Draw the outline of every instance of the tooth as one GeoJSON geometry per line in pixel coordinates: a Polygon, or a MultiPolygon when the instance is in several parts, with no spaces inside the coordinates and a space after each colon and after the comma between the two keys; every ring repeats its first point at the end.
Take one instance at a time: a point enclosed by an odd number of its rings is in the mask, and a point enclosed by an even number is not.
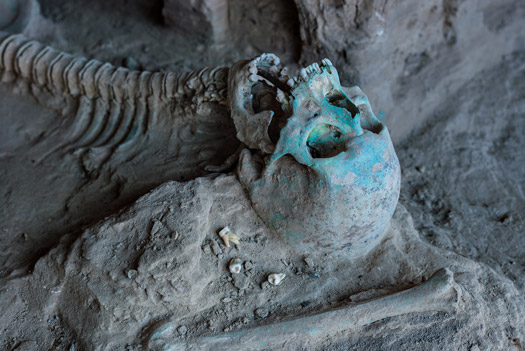
{"type": "Polygon", "coordinates": [[[280,76],[284,76],[287,75],[288,71],[288,68],[287,67],[283,67],[280,71],[280,76]]]}
{"type": "Polygon", "coordinates": [[[290,78],[289,80],[288,78],[287,85],[292,88],[295,86],[295,82],[294,79],[290,78]]]}
{"type": "Polygon", "coordinates": [[[258,71],[257,67],[254,65],[255,66],[250,66],[248,71],[252,74],[256,74],[258,71]]]}
{"type": "Polygon", "coordinates": [[[285,101],[286,97],[283,91],[279,89],[277,91],[277,97],[276,95],[277,101],[281,103],[285,101]]]}
{"type": "Polygon", "coordinates": [[[300,71],[300,75],[303,80],[306,81],[308,80],[308,76],[305,68],[302,68],[300,71]]]}
{"type": "Polygon", "coordinates": [[[280,64],[280,60],[278,56],[274,55],[272,57],[272,62],[274,65],[278,65],[280,64]]]}
{"type": "Polygon", "coordinates": [[[331,61],[329,59],[325,58],[322,61],[322,63],[328,73],[331,74],[332,72],[330,67],[333,67],[333,65],[331,61]]]}
{"type": "Polygon", "coordinates": [[[327,58],[325,58],[324,57],[323,62],[326,66],[333,66],[332,62],[327,58]]]}
{"type": "Polygon", "coordinates": [[[252,82],[257,82],[258,80],[258,76],[254,74],[250,75],[248,79],[252,82]]]}
{"type": "Polygon", "coordinates": [[[315,69],[318,73],[322,73],[322,71],[318,63],[315,63],[313,64],[315,69]]]}

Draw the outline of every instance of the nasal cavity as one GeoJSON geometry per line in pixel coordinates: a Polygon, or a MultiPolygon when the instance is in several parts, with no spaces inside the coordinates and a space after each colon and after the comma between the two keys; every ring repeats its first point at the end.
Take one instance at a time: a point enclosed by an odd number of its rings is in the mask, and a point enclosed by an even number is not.
{"type": "Polygon", "coordinates": [[[312,158],[331,158],[346,150],[346,147],[344,141],[343,132],[337,127],[327,124],[321,124],[314,128],[309,135],[307,141],[307,147],[312,158]]]}
{"type": "Polygon", "coordinates": [[[350,112],[353,119],[358,113],[359,115],[359,110],[356,105],[351,102],[341,91],[336,90],[332,90],[324,96],[331,105],[343,108],[350,112]]]}

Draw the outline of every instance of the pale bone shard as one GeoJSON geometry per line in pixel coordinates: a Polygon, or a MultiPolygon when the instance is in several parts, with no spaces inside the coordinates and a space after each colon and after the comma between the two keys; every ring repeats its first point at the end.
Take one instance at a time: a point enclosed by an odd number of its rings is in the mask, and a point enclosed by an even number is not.
{"type": "MultiPolygon", "coordinates": [[[[235,124],[238,131],[244,132],[250,147],[261,150],[263,154],[246,150],[241,153],[237,173],[239,179],[248,193],[257,214],[293,248],[300,253],[341,251],[348,257],[363,255],[379,243],[392,216],[398,200],[400,187],[400,167],[387,129],[375,116],[365,95],[358,87],[342,88],[337,71],[329,60],[325,59],[319,64],[315,63],[300,70],[297,78],[279,77],[270,81],[276,90],[275,97],[281,104],[280,114],[284,114],[279,137],[271,152],[265,149],[269,144],[261,141],[261,135],[255,124],[267,131],[268,120],[261,122],[257,119],[264,111],[256,115],[241,111],[235,124]]],[[[244,84],[244,94],[252,84],[245,73],[244,81],[235,84],[244,84]]],[[[253,66],[262,77],[267,77],[254,60],[253,66]]],[[[238,100],[247,105],[248,98],[238,100]]]]}
{"type": "Polygon", "coordinates": [[[315,345],[320,337],[325,338],[348,332],[383,319],[413,313],[424,313],[441,312],[454,313],[458,308],[462,293],[461,287],[454,281],[452,272],[447,269],[440,269],[427,281],[418,286],[396,293],[361,303],[288,321],[271,324],[271,326],[260,326],[236,332],[198,338],[185,341],[166,340],[157,332],[149,341],[149,350],[157,350],[156,346],[168,347],[171,351],[182,350],[224,350],[234,348],[245,350],[260,350],[263,344],[265,349],[279,349],[294,339],[303,344],[315,345]]]}

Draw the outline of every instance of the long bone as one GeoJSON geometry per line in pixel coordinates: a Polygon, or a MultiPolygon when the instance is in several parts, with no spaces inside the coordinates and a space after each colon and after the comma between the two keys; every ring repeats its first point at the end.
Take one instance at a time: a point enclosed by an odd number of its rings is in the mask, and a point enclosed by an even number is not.
{"type": "Polygon", "coordinates": [[[294,340],[298,340],[304,344],[315,343],[320,337],[325,338],[350,330],[367,325],[386,318],[412,313],[443,312],[453,312],[457,309],[457,305],[461,295],[461,288],[455,282],[451,271],[447,269],[440,269],[433,274],[430,279],[418,286],[396,293],[354,305],[288,321],[256,327],[246,330],[177,342],[168,342],[159,335],[153,334],[149,342],[149,350],[167,350],[171,351],[188,350],[229,350],[233,349],[244,350],[262,350],[285,349],[287,344],[294,340]]]}

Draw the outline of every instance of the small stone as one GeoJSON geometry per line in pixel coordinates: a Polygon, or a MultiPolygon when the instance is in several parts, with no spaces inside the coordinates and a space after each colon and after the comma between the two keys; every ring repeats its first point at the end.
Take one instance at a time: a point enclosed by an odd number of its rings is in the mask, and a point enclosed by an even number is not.
{"type": "Polygon", "coordinates": [[[314,266],[314,262],[312,258],[308,257],[304,259],[304,263],[305,262],[307,266],[312,267],[314,266]]]}
{"type": "Polygon", "coordinates": [[[261,287],[263,290],[268,289],[271,287],[270,283],[269,283],[266,281],[262,283],[261,286],[261,287]]]}
{"type": "Polygon", "coordinates": [[[232,298],[226,297],[221,300],[223,303],[228,303],[232,301],[232,298]]]}
{"type": "Polygon", "coordinates": [[[320,276],[320,274],[316,272],[314,272],[308,275],[312,278],[319,278],[320,276]]]}
{"type": "Polygon", "coordinates": [[[244,266],[245,270],[249,270],[253,268],[253,262],[249,261],[246,261],[244,264],[244,266]]]}
{"type": "Polygon", "coordinates": [[[205,254],[211,254],[212,250],[211,252],[211,248],[209,244],[205,244],[207,245],[202,246],[202,249],[205,254]]]}
{"type": "Polygon", "coordinates": [[[139,68],[139,64],[138,63],[133,57],[129,56],[127,56],[123,61],[123,66],[131,70],[136,70],[139,68]]]}
{"type": "Polygon", "coordinates": [[[177,332],[181,335],[185,335],[187,332],[187,327],[185,326],[180,326],[177,330],[177,332]]]}
{"type": "Polygon", "coordinates": [[[308,300],[303,302],[300,304],[301,307],[304,308],[311,304],[312,301],[308,300]]]}
{"type": "Polygon", "coordinates": [[[264,308],[259,308],[255,310],[255,313],[256,317],[261,318],[266,318],[268,315],[268,310],[264,308]]]}
{"type": "Polygon", "coordinates": [[[138,273],[137,271],[133,269],[128,269],[130,270],[127,270],[126,274],[129,279],[133,279],[137,277],[138,273]]]}
{"type": "Polygon", "coordinates": [[[244,290],[248,288],[249,284],[249,280],[246,276],[238,274],[237,274],[233,276],[234,283],[233,281],[233,283],[236,288],[240,290],[244,290]]]}
{"type": "Polygon", "coordinates": [[[222,249],[218,243],[214,240],[211,243],[211,249],[213,253],[213,254],[218,255],[223,253],[222,249]]]}
{"type": "Polygon", "coordinates": [[[159,232],[163,226],[162,222],[161,222],[158,220],[153,220],[152,223],[153,223],[152,226],[150,233],[153,235],[159,232]]]}

